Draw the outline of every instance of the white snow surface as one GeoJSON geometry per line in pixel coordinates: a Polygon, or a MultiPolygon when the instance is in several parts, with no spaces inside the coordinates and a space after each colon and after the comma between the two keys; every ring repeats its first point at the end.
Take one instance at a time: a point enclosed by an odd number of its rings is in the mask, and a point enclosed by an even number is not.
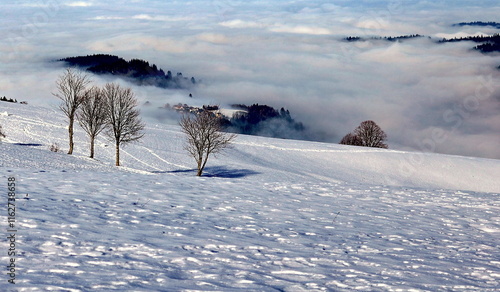
{"type": "Polygon", "coordinates": [[[16,177],[16,285],[9,284],[5,267],[0,277],[0,291],[500,291],[500,161],[496,160],[425,153],[418,153],[239,135],[226,153],[210,159],[204,177],[195,177],[195,163],[183,149],[183,136],[177,126],[148,124],[143,141],[122,147],[122,167],[114,167],[114,144],[101,135],[96,144],[96,159],[88,159],[88,139],[76,124],[75,153],[67,156],[67,121],[58,109],[6,103],[0,105],[0,122],[7,136],[0,144],[0,171],[3,177],[4,209],[0,225],[5,235],[0,246],[0,260],[3,267],[9,264],[7,235],[7,177],[16,177]],[[52,143],[58,143],[64,152],[56,153],[47,150],[52,143]]]}

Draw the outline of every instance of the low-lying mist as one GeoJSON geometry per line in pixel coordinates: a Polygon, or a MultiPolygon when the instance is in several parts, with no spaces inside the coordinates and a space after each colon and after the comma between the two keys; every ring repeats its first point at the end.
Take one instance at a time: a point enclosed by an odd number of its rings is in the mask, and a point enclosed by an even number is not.
{"type": "Polygon", "coordinates": [[[159,123],[175,123],[175,116],[167,114],[157,108],[167,104],[185,103],[195,106],[218,104],[226,108],[231,104],[265,104],[278,109],[283,107],[289,110],[293,118],[304,125],[315,139],[336,143],[362,121],[373,120],[387,133],[389,148],[496,158],[500,158],[500,123],[499,54],[483,54],[471,49],[477,44],[468,42],[438,44],[437,40],[448,37],[498,33],[496,27],[456,26],[452,24],[467,21],[494,21],[499,14],[500,8],[495,1],[476,1],[472,4],[454,1],[427,2],[417,1],[333,1],[244,1],[191,1],[187,2],[141,1],[83,1],[43,0],[35,2],[7,0],[2,6],[5,16],[0,20],[3,42],[0,48],[0,95],[34,104],[57,107],[58,101],[53,95],[56,79],[63,71],[63,64],[52,61],[67,57],[101,53],[117,55],[128,60],[135,58],[146,60],[166,71],[181,72],[186,76],[196,76],[198,85],[188,90],[176,90],[134,85],[112,76],[92,76],[97,85],[112,81],[132,87],[141,103],[142,114],[147,121],[159,123]],[[400,36],[420,33],[426,37],[392,42],[368,38],[372,36],[400,36]],[[349,36],[367,37],[365,41],[348,42],[343,39],[349,36]]]}

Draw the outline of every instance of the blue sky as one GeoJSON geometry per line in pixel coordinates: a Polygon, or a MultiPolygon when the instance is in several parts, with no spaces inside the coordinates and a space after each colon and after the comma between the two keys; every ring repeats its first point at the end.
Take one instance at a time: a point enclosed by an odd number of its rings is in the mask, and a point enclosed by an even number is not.
{"type": "MultiPolygon", "coordinates": [[[[388,133],[390,148],[432,151],[455,154],[500,158],[500,91],[497,86],[500,71],[494,68],[500,64],[499,56],[485,56],[469,50],[475,45],[468,43],[437,45],[434,40],[445,37],[496,33],[496,29],[484,27],[451,27],[453,23],[465,21],[499,21],[500,7],[495,1],[119,1],[70,1],[60,0],[14,1],[2,1],[1,33],[4,45],[0,49],[0,95],[43,104],[58,104],[51,93],[55,91],[55,80],[62,70],[58,65],[47,61],[68,56],[102,53],[116,54],[125,58],[143,58],[165,69],[202,79],[204,83],[194,91],[195,103],[261,103],[290,109],[293,116],[336,142],[364,120],[374,120],[388,133]],[[354,44],[341,41],[345,36],[396,36],[416,33],[432,37],[400,43],[370,41],[354,44]]],[[[186,102],[188,93],[133,87],[139,99],[157,104],[186,102]]],[[[96,78],[96,84],[110,81],[96,78]]]]}

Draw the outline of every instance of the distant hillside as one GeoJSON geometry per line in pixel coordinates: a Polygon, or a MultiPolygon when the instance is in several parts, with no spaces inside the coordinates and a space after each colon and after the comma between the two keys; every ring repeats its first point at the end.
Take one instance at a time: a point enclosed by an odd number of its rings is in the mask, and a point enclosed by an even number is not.
{"type": "MultiPolygon", "coordinates": [[[[314,140],[319,140],[316,138],[312,138],[311,133],[308,133],[306,127],[300,122],[295,121],[291,116],[289,110],[285,110],[283,107],[279,110],[266,105],[254,104],[250,106],[242,104],[234,104],[229,111],[233,115],[221,115],[222,124],[225,131],[241,134],[262,136],[269,137],[287,139],[314,140]]],[[[211,111],[217,113],[221,109],[217,106],[204,105],[202,108],[180,103],[175,105],[166,104],[162,109],[172,110],[182,114],[188,113],[195,114],[205,111],[211,111]]]]}
{"type": "Polygon", "coordinates": [[[288,139],[298,139],[309,140],[306,132],[305,126],[300,122],[296,122],[291,116],[290,112],[282,107],[279,111],[270,106],[264,105],[254,104],[250,106],[239,104],[231,107],[242,111],[233,115],[230,119],[226,119],[224,125],[228,131],[242,134],[263,136],[270,137],[288,139]]]}
{"type": "MultiPolygon", "coordinates": [[[[439,43],[450,43],[454,42],[471,41],[479,44],[474,47],[470,49],[475,50],[485,54],[496,52],[500,52],[500,34],[496,33],[492,35],[487,35],[473,36],[457,38],[448,39],[444,38],[436,42],[439,43]]],[[[351,36],[344,38],[344,41],[350,42],[354,42],[372,40],[380,40],[390,42],[402,41],[410,39],[426,37],[418,34],[410,34],[412,35],[407,35],[391,37],[373,36],[365,37],[355,36],[351,36]]],[[[500,23],[494,22],[484,22],[479,21],[475,22],[464,22],[455,24],[452,26],[480,26],[482,27],[489,26],[497,28],[500,28],[500,23]]],[[[500,66],[497,68],[500,69],[500,66]]]]}
{"type": "MultiPolygon", "coordinates": [[[[497,33],[490,36],[486,35],[457,38],[448,39],[444,38],[438,41],[438,43],[455,42],[468,41],[472,41],[478,43],[482,43],[472,49],[485,53],[500,52],[500,35],[497,33]]],[[[369,36],[365,37],[355,36],[351,36],[344,38],[344,41],[350,42],[354,42],[372,40],[380,40],[390,42],[402,41],[417,38],[421,38],[426,36],[418,34],[409,34],[411,35],[393,36],[386,37],[378,36],[369,36]]],[[[479,21],[475,22],[464,22],[455,24],[452,26],[482,26],[480,27],[490,26],[496,28],[500,28],[500,23],[494,22],[484,22],[479,21]]]]}
{"type": "Polygon", "coordinates": [[[424,37],[423,35],[415,34],[411,35],[407,35],[399,36],[391,37],[393,36],[388,37],[374,36],[368,37],[350,36],[343,39],[349,42],[363,41],[370,40],[382,40],[392,42],[401,41],[416,38],[420,38],[424,37]]]}
{"type": "Polygon", "coordinates": [[[459,38],[447,39],[443,39],[439,41],[440,43],[451,42],[472,41],[478,43],[482,43],[482,44],[475,46],[474,49],[484,53],[500,52],[500,34],[497,33],[491,36],[472,36],[459,38]]]}
{"type": "Polygon", "coordinates": [[[138,59],[134,59],[127,61],[117,56],[104,54],[97,54],[93,55],[81,56],[64,58],[59,60],[65,62],[69,65],[83,68],[92,73],[101,75],[106,74],[118,76],[139,85],[149,85],[164,88],[189,88],[197,83],[194,77],[189,78],[183,77],[182,73],[178,73],[174,76],[170,70],[166,73],[155,65],[143,60],[138,59]]]}
{"type": "Polygon", "coordinates": [[[476,21],[474,22],[463,22],[452,25],[455,26],[477,26],[484,27],[489,26],[493,27],[498,28],[500,29],[500,23],[494,22],[488,22],[476,21]]]}

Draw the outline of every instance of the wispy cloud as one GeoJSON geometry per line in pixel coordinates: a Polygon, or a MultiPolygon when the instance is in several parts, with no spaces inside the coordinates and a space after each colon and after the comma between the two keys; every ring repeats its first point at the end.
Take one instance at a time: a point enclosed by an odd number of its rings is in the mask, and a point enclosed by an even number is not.
{"type": "Polygon", "coordinates": [[[71,7],[88,7],[93,6],[93,3],[89,2],[81,1],[78,1],[74,2],[70,2],[63,5],[65,5],[71,7]]]}
{"type": "Polygon", "coordinates": [[[246,21],[239,19],[232,19],[234,20],[224,21],[219,23],[219,25],[230,28],[238,29],[251,28],[263,28],[268,26],[265,23],[252,21],[246,21]]]}
{"type": "Polygon", "coordinates": [[[332,31],[328,29],[322,27],[306,26],[301,25],[297,26],[282,25],[278,25],[269,29],[273,32],[288,33],[301,34],[322,35],[331,35],[332,31]]]}
{"type": "Polygon", "coordinates": [[[124,17],[116,16],[98,16],[90,18],[92,20],[121,20],[125,19],[124,17]]]}
{"type": "Polygon", "coordinates": [[[155,15],[143,14],[133,15],[132,19],[142,20],[155,21],[173,22],[176,21],[186,21],[191,20],[194,18],[190,17],[168,16],[162,15],[155,15]]]}

